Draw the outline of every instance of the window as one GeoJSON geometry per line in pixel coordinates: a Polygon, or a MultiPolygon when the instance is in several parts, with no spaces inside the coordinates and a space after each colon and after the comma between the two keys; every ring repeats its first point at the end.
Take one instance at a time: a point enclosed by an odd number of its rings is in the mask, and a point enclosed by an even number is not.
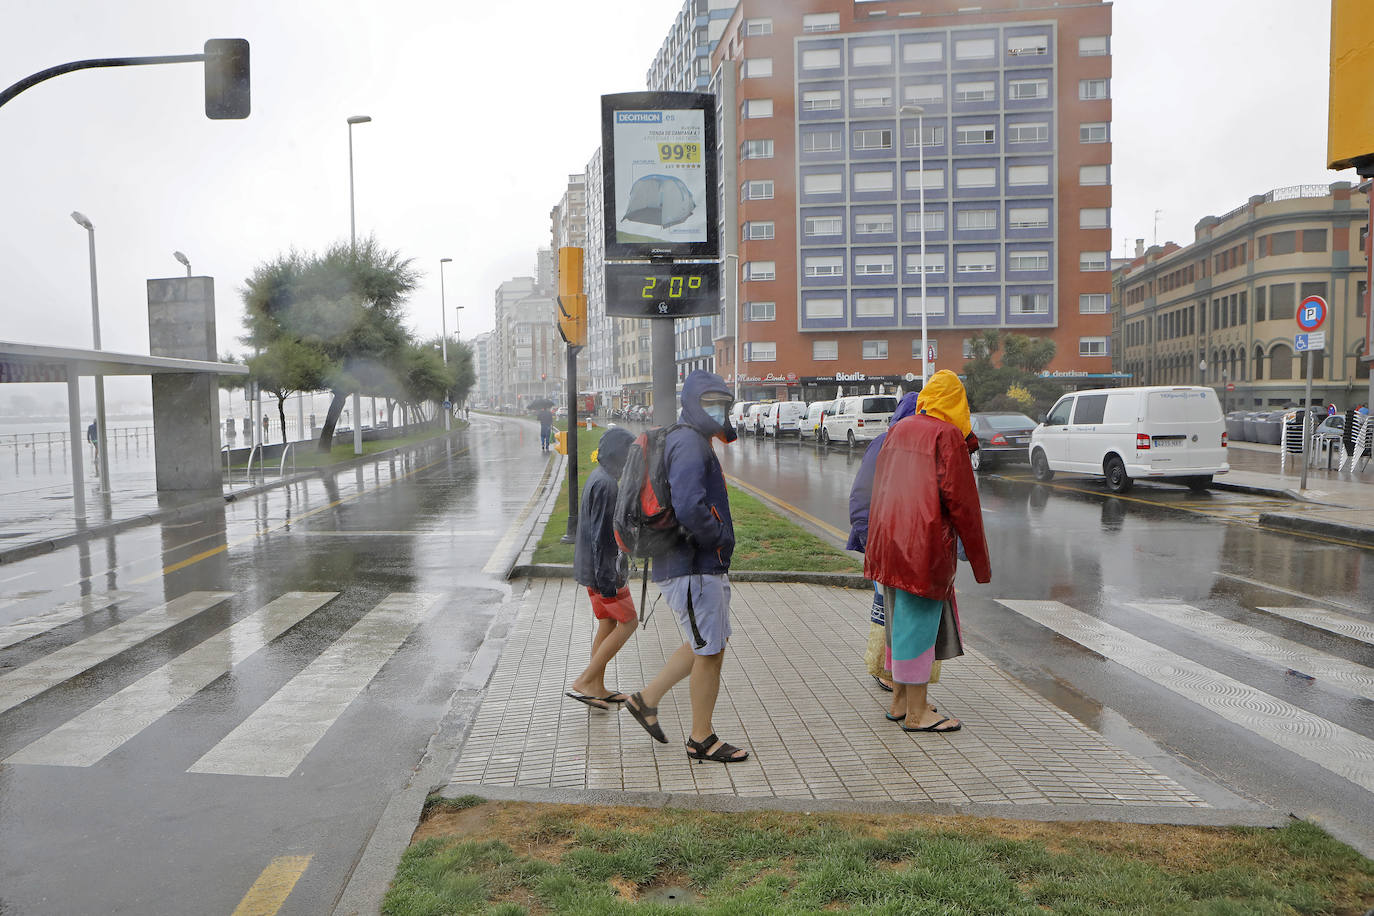
{"type": "Polygon", "coordinates": [[[1108,184],[1108,165],[1089,165],[1079,167],[1079,180],[1080,186],[1099,186],[1108,184]]]}
{"type": "Polygon", "coordinates": [[[1028,36],[1012,36],[1007,39],[1007,51],[1010,56],[1043,56],[1048,54],[1048,35],[1030,35],[1028,36]]]}
{"type": "Polygon", "coordinates": [[[904,189],[909,190],[915,190],[919,187],[923,187],[927,190],[944,188],[944,169],[927,169],[923,172],[908,169],[904,174],[904,189]]]}
{"type": "Polygon", "coordinates": [[[933,273],[945,273],[945,253],[926,251],[923,262],[920,252],[913,252],[906,254],[905,259],[906,268],[905,272],[909,275],[918,275],[923,272],[928,274],[933,273]],[[924,264],[924,271],[922,271],[922,264],[924,264]]]}
{"type": "Polygon", "coordinates": [[[744,23],[744,34],[747,36],[756,36],[769,35],[773,33],[773,24],[771,18],[758,18],[754,19],[747,19],[744,23]]]}
{"type": "Polygon", "coordinates": [[[978,251],[974,252],[958,252],[956,260],[956,273],[969,273],[994,272],[996,268],[996,253],[991,251],[978,251]]]}
{"type": "Polygon", "coordinates": [[[767,78],[773,76],[772,58],[748,58],[744,60],[741,76],[743,78],[767,78]]]}
{"type": "Polygon", "coordinates": [[[1079,81],[1079,100],[1100,100],[1108,98],[1108,79],[1085,79],[1079,81]]]}
{"type": "Polygon", "coordinates": [[[903,63],[928,63],[939,62],[943,60],[943,44],[939,42],[914,42],[903,45],[902,51],[903,63]]]}
{"type": "Polygon", "coordinates": [[[996,186],[996,168],[970,167],[972,168],[958,168],[956,174],[956,185],[960,188],[983,188],[996,186]]]}
{"type": "Polygon", "coordinates": [[[743,102],[741,109],[741,115],[743,119],[760,118],[768,118],[773,116],[773,99],[750,99],[743,102]]]}
{"type": "Polygon", "coordinates": [[[996,87],[994,82],[988,81],[975,81],[955,84],[955,101],[966,102],[995,101],[996,95],[996,87]]]}
{"type": "Polygon", "coordinates": [[[1080,271],[1105,271],[1108,269],[1109,257],[1109,252],[1084,252],[1080,254],[1080,271]]]}
{"type": "Polygon", "coordinates": [[[1008,223],[1010,229],[1022,229],[1045,228],[1049,226],[1048,207],[1034,207],[1032,208],[1011,208],[1008,212],[1008,223]]]}
{"type": "Polygon", "coordinates": [[[1079,38],[1079,57],[1105,56],[1108,54],[1108,39],[1105,35],[1079,38]]]}
{"type": "Polygon", "coordinates": [[[773,221],[749,221],[743,225],[742,237],[747,240],[769,240],[775,238],[775,227],[773,221]]]}
{"type": "Polygon", "coordinates": [[[984,39],[969,39],[955,40],[955,60],[968,60],[991,59],[995,56],[995,44],[992,38],[984,39]]]}
{"type": "Polygon", "coordinates": [[[809,278],[840,277],[844,276],[844,265],[842,256],[811,256],[804,259],[804,275],[809,278]]]}
{"type": "Polygon", "coordinates": [[[776,342],[753,342],[745,344],[747,349],[746,360],[753,362],[770,362],[776,360],[776,342]]]}
{"type": "Polygon", "coordinates": [[[1097,229],[1108,228],[1108,210],[1104,208],[1081,208],[1080,213],[1080,229],[1097,229]]]}
{"type": "Polygon", "coordinates": [[[1008,256],[1008,270],[1013,271],[1046,271],[1050,269],[1048,251],[1009,251],[1008,256]]]}
{"type": "MultiPolygon", "coordinates": [[[[924,215],[924,222],[926,231],[943,232],[945,228],[945,215],[943,210],[925,210],[924,215]]],[[[921,229],[922,219],[921,211],[908,211],[904,218],[904,228],[906,232],[918,233],[921,229]]]]}
{"type": "Polygon", "coordinates": [[[802,111],[836,110],[841,107],[841,92],[837,90],[814,90],[802,92],[802,111]]]}
{"type": "Polygon", "coordinates": [[[822,217],[807,217],[804,222],[804,235],[809,236],[818,236],[841,235],[843,228],[843,218],[839,216],[826,216],[822,217]]]}
{"type": "MultiPolygon", "coordinates": [[[[920,145],[924,147],[936,147],[944,145],[944,125],[922,125],[920,129],[921,134],[920,145]]],[[[904,145],[908,148],[915,148],[917,144],[917,128],[907,128],[904,132],[904,145]]]]}
{"type": "Polygon", "coordinates": [[[776,306],[775,302],[767,301],[745,302],[745,310],[746,320],[753,321],[775,321],[776,306]]]}
{"type": "Polygon", "coordinates": [[[855,298],[855,316],[859,318],[890,318],[894,317],[895,303],[893,297],[870,297],[860,296],[855,298]]]}
{"type": "Polygon", "coordinates": [[[809,298],[804,300],[804,317],[808,319],[839,319],[844,317],[844,300],[840,298],[809,298]]]}
{"type": "Polygon", "coordinates": [[[1104,314],[1109,312],[1109,300],[1107,294],[1081,294],[1079,298],[1079,314],[1104,314]]]}
{"type": "Polygon", "coordinates": [[[888,356],[888,340],[864,340],[862,343],[862,359],[886,359],[888,356]]]}
{"type": "Polygon", "coordinates": [[[841,67],[840,49],[835,48],[831,49],[815,49],[802,51],[802,70],[837,69],[841,67]]]}
{"type": "Polygon", "coordinates": [[[1009,124],[1007,128],[1008,144],[1049,142],[1049,125],[1045,122],[1009,124]]]}
{"type": "Polygon", "coordinates": [[[890,45],[864,45],[852,47],[852,66],[859,67],[890,66],[892,62],[892,51],[890,45]]]}
{"type": "Polygon", "coordinates": [[[903,88],[903,97],[906,102],[922,105],[938,104],[944,101],[944,83],[929,83],[927,84],[910,85],[903,88]]]}
{"type": "Polygon", "coordinates": [[[1012,100],[1048,99],[1048,79],[1023,79],[1021,80],[1011,80],[1008,85],[1008,96],[1012,100]]]}
{"type": "Polygon", "coordinates": [[[893,275],[894,270],[893,262],[895,258],[890,254],[863,254],[855,256],[855,274],[869,276],[893,275]]]}
{"type": "Polygon", "coordinates": [[[1021,294],[1011,295],[1008,301],[1009,313],[1017,315],[1048,315],[1050,310],[1050,297],[1048,293],[1037,293],[1033,294],[1021,294]]]}
{"type": "Polygon", "coordinates": [[[802,135],[802,151],[806,153],[827,152],[839,152],[842,148],[842,135],[840,130],[825,130],[821,131],[810,131],[802,135]]]}
{"type": "Polygon", "coordinates": [[[964,125],[956,126],[956,143],[962,145],[986,145],[995,143],[995,129],[993,125],[979,124],[981,125],[964,125]]]}
{"type": "Polygon", "coordinates": [[[1327,249],[1327,231],[1324,229],[1302,231],[1302,252],[1325,252],[1327,249]]]}
{"type": "Polygon", "coordinates": [[[1048,185],[1049,181],[1049,165],[1015,165],[1008,168],[1008,186],[1048,185]]]}
{"type": "MultiPolygon", "coordinates": [[[[928,295],[925,300],[925,312],[926,316],[937,315],[943,315],[945,308],[945,297],[941,295],[928,295]]],[[[904,308],[907,315],[919,316],[922,311],[920,294],[906,295],[904,308]]],[[[915,343],[919,347],[919,340],[915,343]]],[[[919,353],[918,349],[913,351],[919,353]]]]}
{"type": "Polygon", "coordinates": [[[853,90],[853,108],[858,109],[883,108],[892,106],[892,90],[888,87],[861,87],[853,90]]]}
{"type": "MultiPolygon", "coordinates": [[[[894,230],[894,217],[890,214],[857,214],[855,218],[855,226],[854,230],[856,235],[885,234],[891,234],[894,230]]],[[[857,175],[856,177],[856,190],[857,188],[857,175]]]]}
{"type": "Polygon", "coordinates": [[[752,180],[743,182],[741,200],[757,200],[774,199],[774,180],[752,180]]]}
{"type": "Polygon", "coordinates": [[[892,148],[892,131],[887,129],[862,129],[854,131],[853,137],[853,150],[883,150],[892,148]]]}
{"type": "Polygon", "coordinates": [[[745,262],[744,276],[746,281],[756,281],[773,280],[776,276],[776,265],[774,261],[745,262]]]}
{"type": "Polygon", "coordinates": [[[834,340],[824,341],[817,340],[813,342],[813,360],[834,360],[838,359],[838,341],[834,340]]]}
{"type": "Polygon", "coordinates": [[[804,14],[802,30],[809,33],[833,31],[837,31],[840,27],[839,12],[804,14]]]}
{"type": "Polygon", "coordinates": [[[855,193],[892,192],[894,181],[891,170],[882,171],[861,171],[854,173],[852,189],[855,193]]]}
{"type": "Polygon", "coordinates": [[[751,159],[766,159],[773,158],[774,146],[773,140],[769,139],[761,140],[746,140],[741,144],[740,153],[740,159],[744,160],[751,159]]]}
{"type": "Polygon", "coordinates": [[[1109,141],[1108,132],[1108,125],[1105,123],[1085,123],[1080,125],[1080,142],[1085,143],[1105,143],[1109,141]]]}
{"type": "Polygon", "coordinates": [[[1297,233],[1292,231],[1274,233],[1270,237],[1270,255],[1277,255],[1293,254],[1296,250],[1297,244],[1297,233]]]}
{"type": "Polygon", "coordinates": [[[1301,302],[1312,296],[1319,296],[1327,300],[1327,285],[1325,282],[1317,281],[1315,282],[1304,282],[1300,284],[1298,295],[1298,301],[1301,302]]]}
{"type": "Polygon", "coordinates": [[[959,295],[957,301],[957,307],[960,315],[988,316],[997,314],[997,297],[993,295],[959,295]]]}
{"type": "Polygon", "coordinates": [[[808,174],[803,177],[803,190],[805,194],[837,194],[842,192],[842,175],[838,173],[822,173],[820,174],[808,174]]]}
{"type": "Polygon", "coordinates": [[[1082,395],[1076,399],[1076,407],[1072,422],[1077,425],[1086,424],[1098,424],[1104,421],[1108,399],[1108,395],[1082,395]]]}
{"type": "Polygon", "coordinates": [[[957,210],[956,215],[956,228],[960,230],[995,230],[997,226],[997,211],[993,209],[976,209],[974,210],[957,210]]]}
{"type": "Polygon", "coordinates": [[[1079,355],[1082,357],[1099,357],[1107,355],[1107,338],[1103,337],[1084,337],[1079,339],[1079,355]]]}

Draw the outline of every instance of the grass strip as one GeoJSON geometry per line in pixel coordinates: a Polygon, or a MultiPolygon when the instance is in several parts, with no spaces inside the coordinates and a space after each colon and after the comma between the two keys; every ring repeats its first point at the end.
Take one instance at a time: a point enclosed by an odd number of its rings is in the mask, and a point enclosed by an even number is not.
{"type": "Polygon", "coordinates": [[[1184,827],[1109,823],[1046,823],[944,816],[715,812],[501,802],[471,803],[457,811],[432,805],[404,856],[381,910],[388,916],[436,916],[440,914],[594,914],[694,912],[717,914],[795,914],[829,911],[889,914],[1007,914],[1014,916],[1121,914],[1125,916],[1311,914],[1358,916],[1374,904],[1374,863],[1312,825],[1297,821],[1281,829],[1184,827]]]}
{"type": "MultiPolygon", "coordinates": [[[[319,453],[314,440],[296,443],[291,452],[293,459],[288,459],[288,469],[294,463],[296,470],[323,467],[352,460],[361,456],[355,455],[351,440],[345,443],[333,445],[328,453],[319,453]]],[[[446,431],[436,428],[426,428],[414,433],[395,438],[362,442],[362,457],[394,448],[419,443],[449,435],[446,431]]],[[[280,455],[267,460],[266,465],[274,469],[280,466],[280,455]]],[[[233,465],[232,470],[239,471],[246,470],[247,462],[233,465]]],[[[463,421],[455,421],[454,429],[460,429],[467,424],[463,421]]],[[[255,458],[255,465],[261,466],[262,462],[255,458]]]]}

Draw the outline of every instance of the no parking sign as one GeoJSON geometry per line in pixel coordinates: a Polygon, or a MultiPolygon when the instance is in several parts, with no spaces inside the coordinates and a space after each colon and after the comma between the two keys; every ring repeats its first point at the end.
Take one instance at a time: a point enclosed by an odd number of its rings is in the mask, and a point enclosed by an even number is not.
{"type": "Polygon", "coordinates": [[[1301,302],[1297,311],[1297,323],[1300,329],[1305,332],[1315,331],[1323,324],[1327,314],[1327,302],[1320,296],[1314,295],[1306,298],[1301,302]]]}

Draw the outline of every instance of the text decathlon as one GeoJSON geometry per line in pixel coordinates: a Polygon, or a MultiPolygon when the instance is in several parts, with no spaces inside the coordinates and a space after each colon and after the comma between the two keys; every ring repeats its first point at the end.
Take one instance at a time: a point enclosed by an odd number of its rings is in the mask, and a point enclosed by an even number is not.
{"type": "Polygon", "coordinates": [[[616,123],[662,123],[663,115],[662,111],[624,111],[616,113],[616,123]]]}

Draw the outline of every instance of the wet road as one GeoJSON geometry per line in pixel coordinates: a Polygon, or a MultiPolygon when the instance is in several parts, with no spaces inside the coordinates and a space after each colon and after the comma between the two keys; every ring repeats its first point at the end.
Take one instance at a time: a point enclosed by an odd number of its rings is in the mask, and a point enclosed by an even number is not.
{"type": "MultiPolygon", "coordinates": [[[[978,586],[964,568],[958,584],[961,616],[973,644],[1061,707],[1172,774],[1190,771],[1230,792],[1317,820],[1369,853],[1374,850],[1374,551],[1254,527],[1258,515],[1284,503],[1270,498],[1217,491],[1200,494],[1165,485],[1139,485],[1126,497],[1112,496],[1100,481],[1060,474],[1049,486],[1035,483],[1025,469],[1014,466],[982,479],[980,487],[994,571],[992,583],[978,586]]],[[[847,497],[861,455],[841,449],[822,452],[807,444],[742,441],[719,450],[726,473],[803,511],[830,533],[848,532],[847,497]]],[[[957,697],[944,701],[958,715],[957,697]]]]}
{"type": "Polygon", "coordinates": [[[230,913],[248,897],[260,902],[291,890],[281,913],[330,912],[390,798],[404,786],[442,722],[485,635],[510,607],[508,585],[483,569],[525,507],[548,464],[526,424],[476,417],[472,430],[399,458],[233,503],[193,520],[144,528],[0,568],[0,914],[148,913],[230,913]]]}

